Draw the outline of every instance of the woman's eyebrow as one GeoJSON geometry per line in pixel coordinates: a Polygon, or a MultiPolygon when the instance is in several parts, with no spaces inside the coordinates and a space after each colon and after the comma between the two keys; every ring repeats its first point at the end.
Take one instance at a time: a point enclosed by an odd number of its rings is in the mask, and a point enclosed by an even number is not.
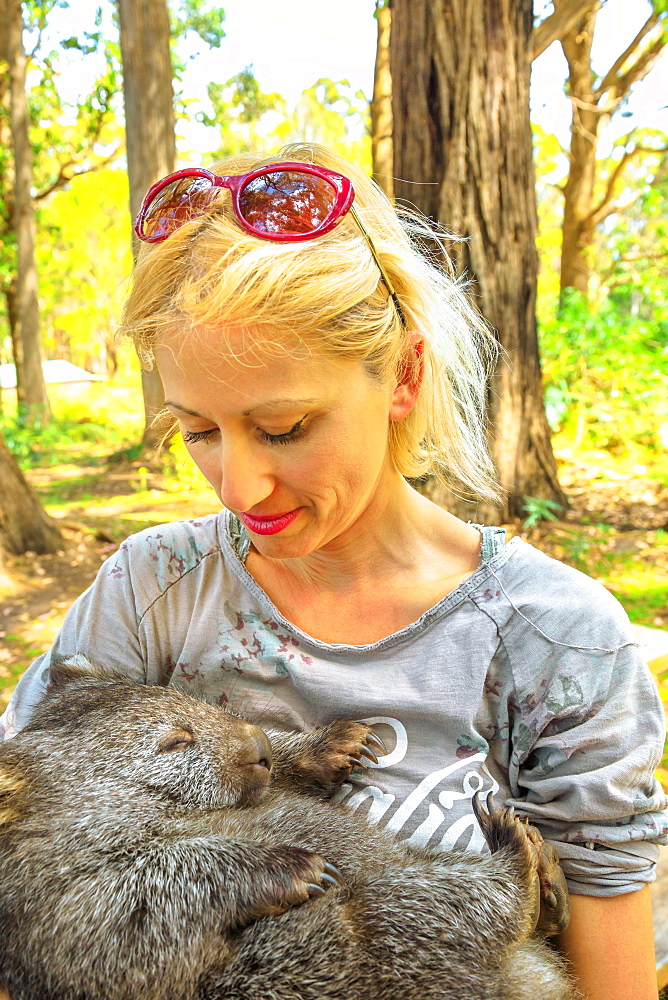
{"type": "Polygon", "coordinates": [[[166,400],[164,405],[168,407],[172,407],[180,410],[183,412],[196,417],[200,417],[202,415],[195,411],[191,410],[172,401],[166,400]]]}
{"type": "Polygon", "coordinates": [[[296,399],[287,397],[289,398],[280,398],[261,402],[243,412],[244,416],[250,415],[254,410],[264,408],[269,408],[287,404],[293,406],[312,405],[318,402],[318,400],[311,398],[296,399]]]}
{"type": "MultiPolygon", "coordinates": [[[[305,404],[312,405],[319,401],[312,398],[297,399],[289,398],[280,398],[259,403],[243,412],[244,416],[250,415],[254,410],[262,408],[269,408],[287,404],[296,406],[305,404]]],[[[168,407],[172,407],[190,415],[201,418],[201,414],[172,401],[166,400],[164,405],[168,407]]]]}

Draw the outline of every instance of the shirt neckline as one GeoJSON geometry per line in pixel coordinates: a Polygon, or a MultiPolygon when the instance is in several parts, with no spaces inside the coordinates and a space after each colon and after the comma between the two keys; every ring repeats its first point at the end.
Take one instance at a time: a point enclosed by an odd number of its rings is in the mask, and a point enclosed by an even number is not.
{"type": "Polygon", "coordinates": [[[373,643],[363,644],[328,643],[311,636],[285,617],[246,568],[244,561],[250,547],[250,541],[241,522],[226,508],[220,512],[219,532],[222,551],[228,556],[228,563],[239,580],[273,619],[300,639],[300,644],[307,644],[316,649],[339,653],[376,651],[410,640],[461,603],[491,575],[493,570],[499,569],[515,551],[519,537],[513,537],[490,559],[482,562],[470,576],[413,622],[401,629],[373,643]],[[235,541],[239,547],[239,552],[235,546],[235,541]]]}

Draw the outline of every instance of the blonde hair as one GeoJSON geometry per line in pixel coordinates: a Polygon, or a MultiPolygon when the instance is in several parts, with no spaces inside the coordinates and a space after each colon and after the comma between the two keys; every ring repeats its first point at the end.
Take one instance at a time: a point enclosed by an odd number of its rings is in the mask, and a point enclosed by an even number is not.
{"type": "Polygon", "coordinates": [[[212,166],[213,172],[230,175],[248,172],[263,164],[287,160],[315,163],[340,172],[353,180],[356,209],[368,229],[401,303],[408,326],[404,329],[362,232],[348,214],[333,231],[312,241],[284,244],[256,238],[239,227],[226,192],[202,216],[186,224],[161,243],[142,245],[135,269],[132,288],[122,318],[121,334],[133,338],[144,366],[152,367],[155,337],[169,330],[221,326],[221,349],[225,344],[225,328],[250,329],[265,351],[296,340],[307,347],[361,363],[371,377],[384,382],[401,372],[407,356],[407,331],[417,330],[424,335],[424,374],[417,403],[404,419],[389,424],[389,449],[396,468],[405,477],[418,478],[432,473],[454,490],[494,501],[499,494],[487,445],[485,414],[489,377],[497,357],[496,340],[466,295],[465,284],[441,263],[437,265],[425,249],[426,242],[445,239],[419,214],[395,210],[382,191],[362,172],[328,149],[310,143],[288,145],[268,161],[248,152],[212,166]]]}

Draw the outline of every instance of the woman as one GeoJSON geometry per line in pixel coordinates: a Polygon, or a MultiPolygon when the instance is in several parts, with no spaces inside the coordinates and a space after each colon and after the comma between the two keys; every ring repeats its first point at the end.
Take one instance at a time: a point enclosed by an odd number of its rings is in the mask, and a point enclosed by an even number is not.
{"type": "MultiPolygon", "coordinates": [[[[22,726],[43,689],[52,657],[80,653],[145,682],[184,686],[271,728],[307,729],[345,715],[375,724],[391,752],[343,786],[337,798],[405,840],[435,846],[483,846],[470,803],[478,789],[518,808],[557,848],[570,885],[572,922],[562,941],[588,1000],[651,1000],[656,994],[648,883],[668,827],[667,800],[653,776],[662,744],[662,707],[621,608],[601,586],[516,539],[504,546],[502,531],[462,522],[413,490],[405,479],[433,471],[457,489],[490,500],[496,496],[482,415],[494,343],[457,283],[420,253],[384,197],[354,168],[323,148],[296,145],[268,164],[246,155],[207,171],[182,171],[151,188],[136,226],[144,245],[123,322],[146,364],[156,363],[188,449],[225,508],[220,514],[145,531],[126,541],[70,612],[53,648],[26,672],[3,719],[8,736],[22,726]]],[[[428,232],[414,221],[413,239],[428,232]]]]}

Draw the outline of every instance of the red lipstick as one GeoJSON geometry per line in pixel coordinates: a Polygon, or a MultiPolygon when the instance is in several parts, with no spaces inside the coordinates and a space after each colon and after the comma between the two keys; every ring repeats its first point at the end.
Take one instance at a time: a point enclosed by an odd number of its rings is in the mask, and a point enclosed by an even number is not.
{"type": "Polygon", "coordinates": [[[289,512],[277,515],[265,515],[259,516],[242,513],[239,515],[244,524],[252,531],[258,534],[269,535],[277,533],[281,531],[294,521],[298,514],[301,508],[297,508],[289,512]]]}

